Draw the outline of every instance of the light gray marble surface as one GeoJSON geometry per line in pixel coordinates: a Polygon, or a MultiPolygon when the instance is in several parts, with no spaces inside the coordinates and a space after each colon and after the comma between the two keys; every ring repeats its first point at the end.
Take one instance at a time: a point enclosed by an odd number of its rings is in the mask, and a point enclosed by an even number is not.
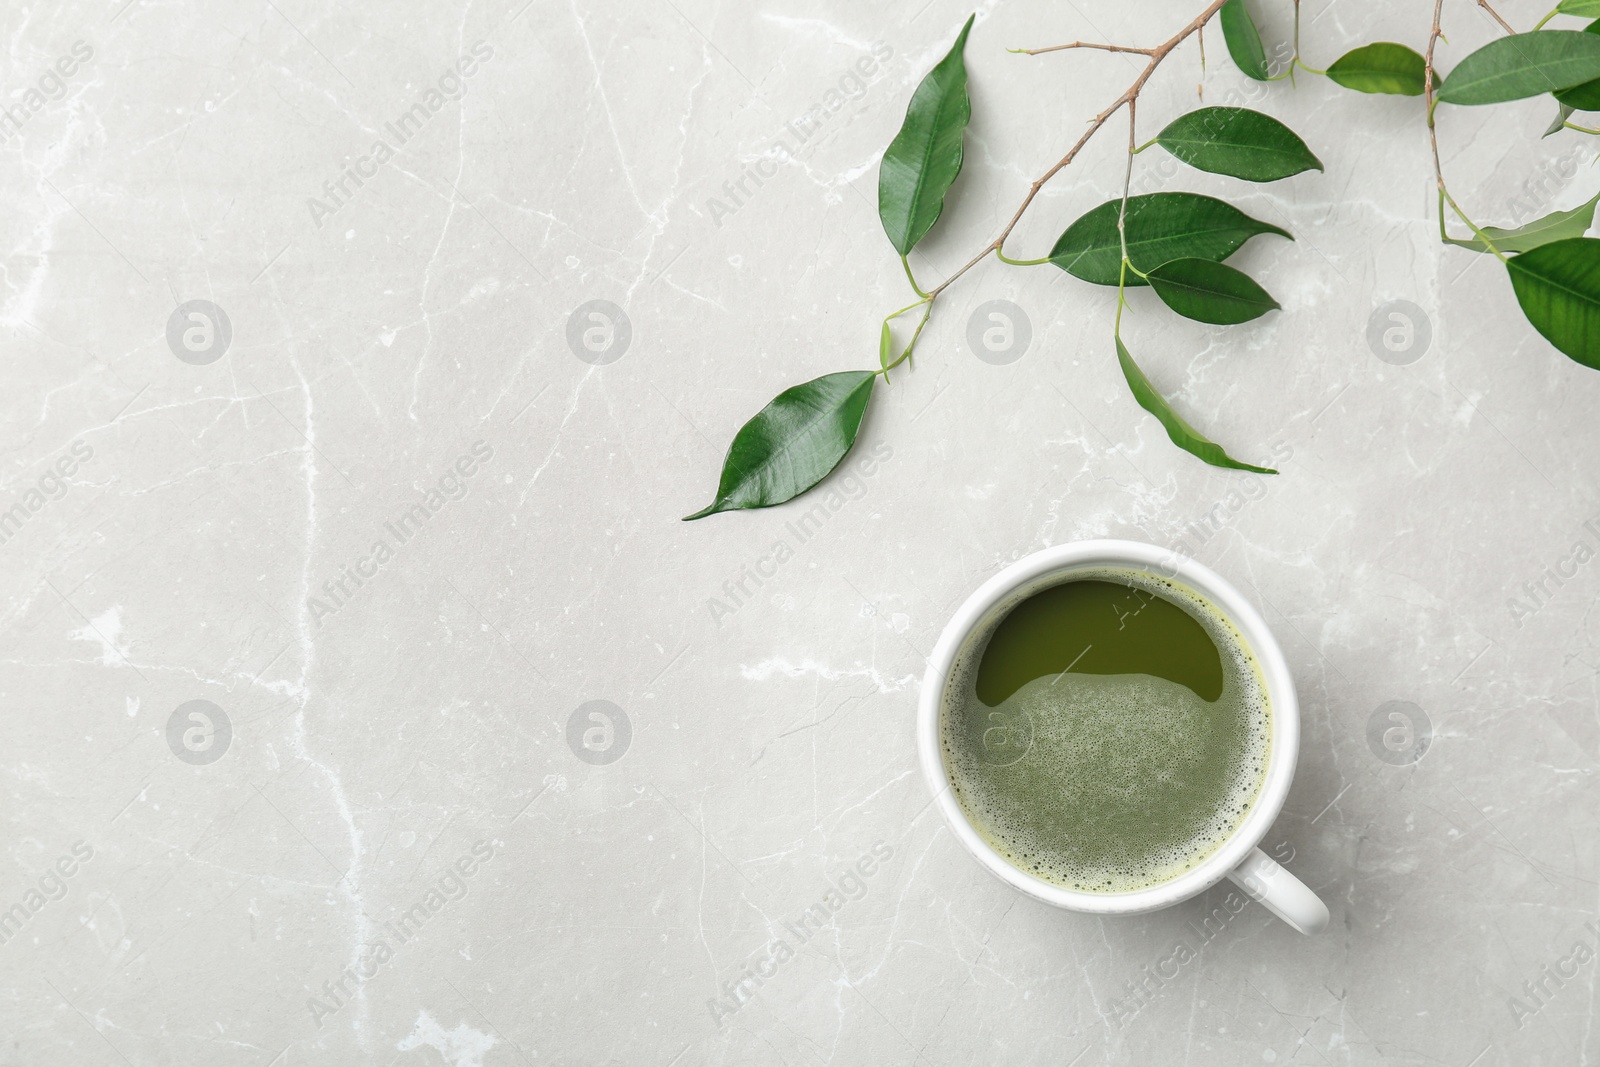
{"type": "MultiPolygon", "coordinates": [[[[782,387],[875,360],[877,320],[909,295],[875,215],[877,164],[915,86],[971,10],[948,3],[394,3],[117,1],[5,7],[0,303],[5,349],[0,509],[17,515],[0,546],[0,910],[0,1065],[34,1065],[583,1064],[1576,1064],[1596,1061],[1599,567],[1572,546],[1600,544],[1600,376],[1560,356],[1526,324],[1495,261],[1439,245],[1420,101],[1350,94],[1313,76],[1260,88],[1232,69],[1215,34],[1173,56],[1140,104],[1146,135],[1197,102],[1248,102],[1299,129],[1327,170],[1253,188],[1140,155],[1134,187],[1222,193],[1297,239],[1258,238],[1236,258],[1285,309],[1233,329],[1177,320],[1137,293],[1123,330],[1149,373],[1188,417],[1244,458],[1278,458],[1278,478],[1214,471],[1175,449],[1122,385],[1110,340],[1113,296],[1046,268],[978,267],[942,296],[914,367],[877,393],[856,455],[879,457],[801,534],[802,505],[678,522],[709,499],[731,434],[782,387]],[[1252,904],[1205,929],[1228,889],[1143,918],[1101,922],[1024,900],[981,872],[928,809],[911,734],[924,657],[959,599],[1011,560],[1050,544],[1100,535],[1180,542],[1256,600],[1287,649],[1306,710],[1300,773],[1267,843],[1331,905],[1330,931],[1302,938],[1252,904]],[[1020,358],[1000,366],[974,356],[968,325],[988,300],[1013,301],[1032,334],[1020,358]],[[1431,743],[1414,763],[1396,745],[1396,701],[1431,743]],[[1383,348],[1393,300],[1412,307],[1412,349],[1383,348]],[[803,940],[787,925],[818,903],[834,914],[803,940]]],[[[1201,7],[1141,0],[1027,1],[982,8],[968,50],[974,99],[965,170],[915,268],[941,278],[997,233],[1035,178],[1135,76],[1139,57],[1083,52],[1024,58],[1006,47],[1162,40],[1201,7]]],[[[1451,186],[1482,221],[1508,225],[1600,191],[1587,137],[1538,138],[1554,107],[1547,101],[1439,113],[1451,186]]],[[[1037,199],[1008,250],[1039,257],[1067,221],[1121,189],[1121,117],[1037,199]]],[[[1306,0],[1302,36],[1313,66],[1371,39],[1425,44],[1432,5],[1306,0]]],[[[1445,68],[1496,32],[1485,12],[1451,0],[1445,68]]],[[[1270,47],[1290,36],[1289,3],[1257,3],[1270,47]]],[[[1501,13],[1525,29],[1545,2],[1506,0],[1501,13]]]]}

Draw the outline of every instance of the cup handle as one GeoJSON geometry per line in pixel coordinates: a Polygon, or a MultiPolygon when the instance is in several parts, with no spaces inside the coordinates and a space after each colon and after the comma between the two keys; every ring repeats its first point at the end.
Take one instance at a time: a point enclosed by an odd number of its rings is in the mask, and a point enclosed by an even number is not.
{"type": "Polygon", "coordinates": [[[1243,890],[1247,895],[1302,934],[1315,934],[1325,929],[1329,921],[1329,912],[1323,901],[1301,881],[1257,847],[1234,869],[1228,872],[1228,878],[1243,890]]]}

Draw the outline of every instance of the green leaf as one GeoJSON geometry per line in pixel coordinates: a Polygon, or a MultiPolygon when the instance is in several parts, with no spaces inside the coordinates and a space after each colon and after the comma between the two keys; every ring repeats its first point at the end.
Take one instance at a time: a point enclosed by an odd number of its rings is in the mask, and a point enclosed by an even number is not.
{"type": "Polygon", "coordinates": [[[1501,37],[1468,55],[1445,77],[1438,94],[1440,101],[1460,105],[1481,105],[1499,103],[1566,89],[1600,77],[1600,36],[1579,31],[1548,30],[1501,37]]]}
{"type": "Polygon", "coordinates": [[[1266,474],[1276,474],[1277,470],[1247,464],[1233,458],[1219,445],[1202,436],[1181,418],[1155,389],[1134,361],[1119,335],[1116,342],[1119,363],[1129,386],[1140,406],[1159,420],[1173,443],[1213,466],[1251,471],[1266,474]]]}
{"type": "Polygon", "coordinates": [[[1230,325],[1252,320],[1281,307],[1264,289],[1245,273],[1224,264],[1197,258],[1184,258],[1169,261],[1149,272],[1149,283],[1163,302],[1184,317],[1211,324],[1230,325]]]}
{"type": "Polygon", "coordinates": [[[960,171],[963,160],[962,134],[971,117],[963,50],[976,15],[968,18],[950,51],[921,81],[909,105],[903,124],[885,152],[880,166],[879,214],[887,236],[903,257],[923,238],[941,214],[946,194],[960,171]]]}
{"type": "Polygon", "coordinates": [[[1546,244],[1507,260],[1506,265],[1517,300],[1531,324],[1559,350],[1577,362],[1600,370],[1600,239],[1577,237],[1546,244]]]}
{"type": "MultiPolygon", "coordinates": [[[[1426,63],[1423,56],[1407,46],[1390,42],[1376,42],[1348,52],[1333,63],[1326,72],[1329,79],[1346,88],[1366,93],[1417,96],[1424,94],[1426,63]]],[[[1435,88],[1440,82],[1435,72],[1435,88]]]]}
{"type": "MultiPolygon", "coordinates": [[[[1573,110],[1595,111],[1600,109],[1600,80],[1591,80],[1556,93],[1555,97],[1563,108],[1562,124],[1573,110]]],[[[1600,35],[1600,18],[1589,24],[1582,32],[1600,35]]],[[[1551,132],[1561,127],[1554,127],[1551,132]]]]}
{"type": "Polygon", "coordinates": [[[1576,109],[1566,104],[1559,104],[1557,116],[1541,136],[1541,140],[1561,131],[1564,127],[1567,121],[1576,109]]]}
{"type": "Polygon", "coordinates": [[[885,372],[886,380],[888,367],[892,360],[892,350],[893,340],[889,323],[886,319],[882,325],[879,354],[880,366],[885,372]]]}
{"type": "MultiPolygon", "coordinates": [[[[1591,112],[1600,110],[1600,78],[1554,94],[1556,99],[1566,110],[1560,122],[1564,124],[1568,115],[1575,110],[1591,112]]],[[[1558,124],[1552,132],[1561,129],[1558,124]]]]}
{"type": "MultiPolygon", "coordinates": [[[[1128,256],[1133,266],[1146,273],[1168,260],[1190,257],[1222,262],[1254,235],[1270,233],[1290,238],[1288,231],[1250,217],[1222,200],[1189,192],[1166,192],[1130,197],[1127,203],[1126,231],[1128,256]]],[[[1054,264],[1078,278],[1101,285],[1118,285],[1121,274],[1122,248],[1117,227],[1121,204],[1120,198],[1099,205],[1071,224],[1056,242],[1049,257],[1054,264]]],[[[1126,284],[1130,286],[1146,284],[1130,272],[1126,284]]]]}
{"type": "MultiPolygon", "coordinates": [[[[1597,206],[1600,206],[1600,194],[1575,209],[1553,212],[1518,228],[1483,227],[1483,232],[1501,253],[1523,253],[1553,242],[1582,236],[1592,224],[1597,206]]],[[[1483,240],[1475,236],[1469,239],[1446,238],[1446,243],[1484,253],[1492,251],[1483,240]]]]}
{"type": "Polygon", "coordinates": [[[783,391],[743,426],[735,436],[725,460],[716,499],[704,509],[685,517],[686,521],[729,510],[766,507],[783,503],[809,490],[833,470],[852,447],[859,431],[876,376],[875,372],[855,371],[829,374],[783,391]]]}
{"type": "Polygon", "coordinates": [[[1591,17],[1600,16],[1600,0],[1561,0],[1556,13],[1584,17],[1591,17]]]}
{"type": "Polygon", "coordinates": [[[1322,164],[1297,135],[1279,120],[1253,110],[1233,107],[1214,106],[1197,109],[1174,120],[1156,137],[1156,142],[1177,158],[1201,170],[1258,182],[1271,182],[1313,169],[1323,170],[1322,164]]]}
{"type": "Polygon", "coordinates": [[[1600,79],[1596,79],[1556,93],[1555,98],[1563,107],[1568,108],[1568,115],[1572,110],[1593,111],[1600,111],[1600,79]]]}
{"type": "Polygon", "coordinates": [[[1220,11],[1222,30],[1229,53],[1237,67],[1246,75],[1254,80],[1263,81],[1270,80],[1265,55],[1259,32],[1243,0],[1226,0],[1220,11]]]}

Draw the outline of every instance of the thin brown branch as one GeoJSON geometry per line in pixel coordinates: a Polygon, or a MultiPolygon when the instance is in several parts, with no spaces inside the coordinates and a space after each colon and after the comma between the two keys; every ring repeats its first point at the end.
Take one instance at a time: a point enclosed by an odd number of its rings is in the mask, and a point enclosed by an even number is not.
{"type": "Polygon", "coordinates": [[[1439,153],[1434,113],[1435,104],[1434,79],[1434,57],[1436,44],[1441,35],[1441,16],[1443,0],[1435,0],[1432,25],[1425,52],[1424,90],[1428,130],[1437,185],[1442,195],[1445,187],[1439,153]]]}
{"type": "Polygon", "coordinates": [[[1508,34],[1515,34],[1515,30],[1497,13],[1487,0],[1478,0],[1478,5],[1488,13],[1504,30],[1508,34]]]}
{"type": "Polygon", "coordinates": [[[1213,0],[1198,16],[1167,41],[1148,50],[1149,61],[1137,78],[1115,101],[1091,120],[1089,127],[1065,155],[1032,184],[1022,202],[1002,231],[991,243],[944,281],[928,291],[931,299],[991,253],[999,251],[1041,189],[1059,172],[1071,163],[1092,137],[1122,107],[1136,100],[1146,83],[1163,60],[1186,39],[1200,30],[1224,6],[1225,0],[1213,0]]]}
{"type": "Polygon", "coordinates": [[[1022,54],[1037,55],[1064,50],[1086,48],[1118,53],[1134,53],[1148,56],[1154,53],[1154,49],[1131,47],[1078,41],[1070,43],[1036,49],[1016,49],[1012,51],[1022,54]]]}
{"type": "MultiPolygon", "coordinates": [[[[1443,206],[1447,204],[1458,218],[1484,243],[1488,250],[1503,261],[1505,257],[1483,231],[1471,220],[1448,190],[1443,174],[1434,114],[1436,95],[1433,84],[1434,74],[1433,62],[1436,43],[1442,37],[1441,24],[1442,0],[1435,0],[1433,19],[1425,56],[1424,85],[1430,146],[1439,198],[1440,235],[1443,240],[1449,241],[1444,222],[1443,206]]],[[[1480,6],[1489,11],[1508,32],[1513,32],[1484,0],[1479,0],[1480,6]]]]}

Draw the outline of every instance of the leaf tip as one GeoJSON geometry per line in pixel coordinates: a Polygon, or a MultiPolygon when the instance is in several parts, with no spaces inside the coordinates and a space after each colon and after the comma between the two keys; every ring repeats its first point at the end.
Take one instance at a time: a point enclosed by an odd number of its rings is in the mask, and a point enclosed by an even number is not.
{"type": "Polygon", "coordinates": [[[964,56],[964,47],[970,32],[974,25],[977,12],[974,11],[965,22],[951,50],[952,53],[962,53],[964,56]]]}
{"type": "Polygon", "coordinates": [[[688,522],[700,519],[716,513],[722,510],[719,506],[721,501],[715,501],[699,511],[683,517],[680,521],[688,522]]]}

